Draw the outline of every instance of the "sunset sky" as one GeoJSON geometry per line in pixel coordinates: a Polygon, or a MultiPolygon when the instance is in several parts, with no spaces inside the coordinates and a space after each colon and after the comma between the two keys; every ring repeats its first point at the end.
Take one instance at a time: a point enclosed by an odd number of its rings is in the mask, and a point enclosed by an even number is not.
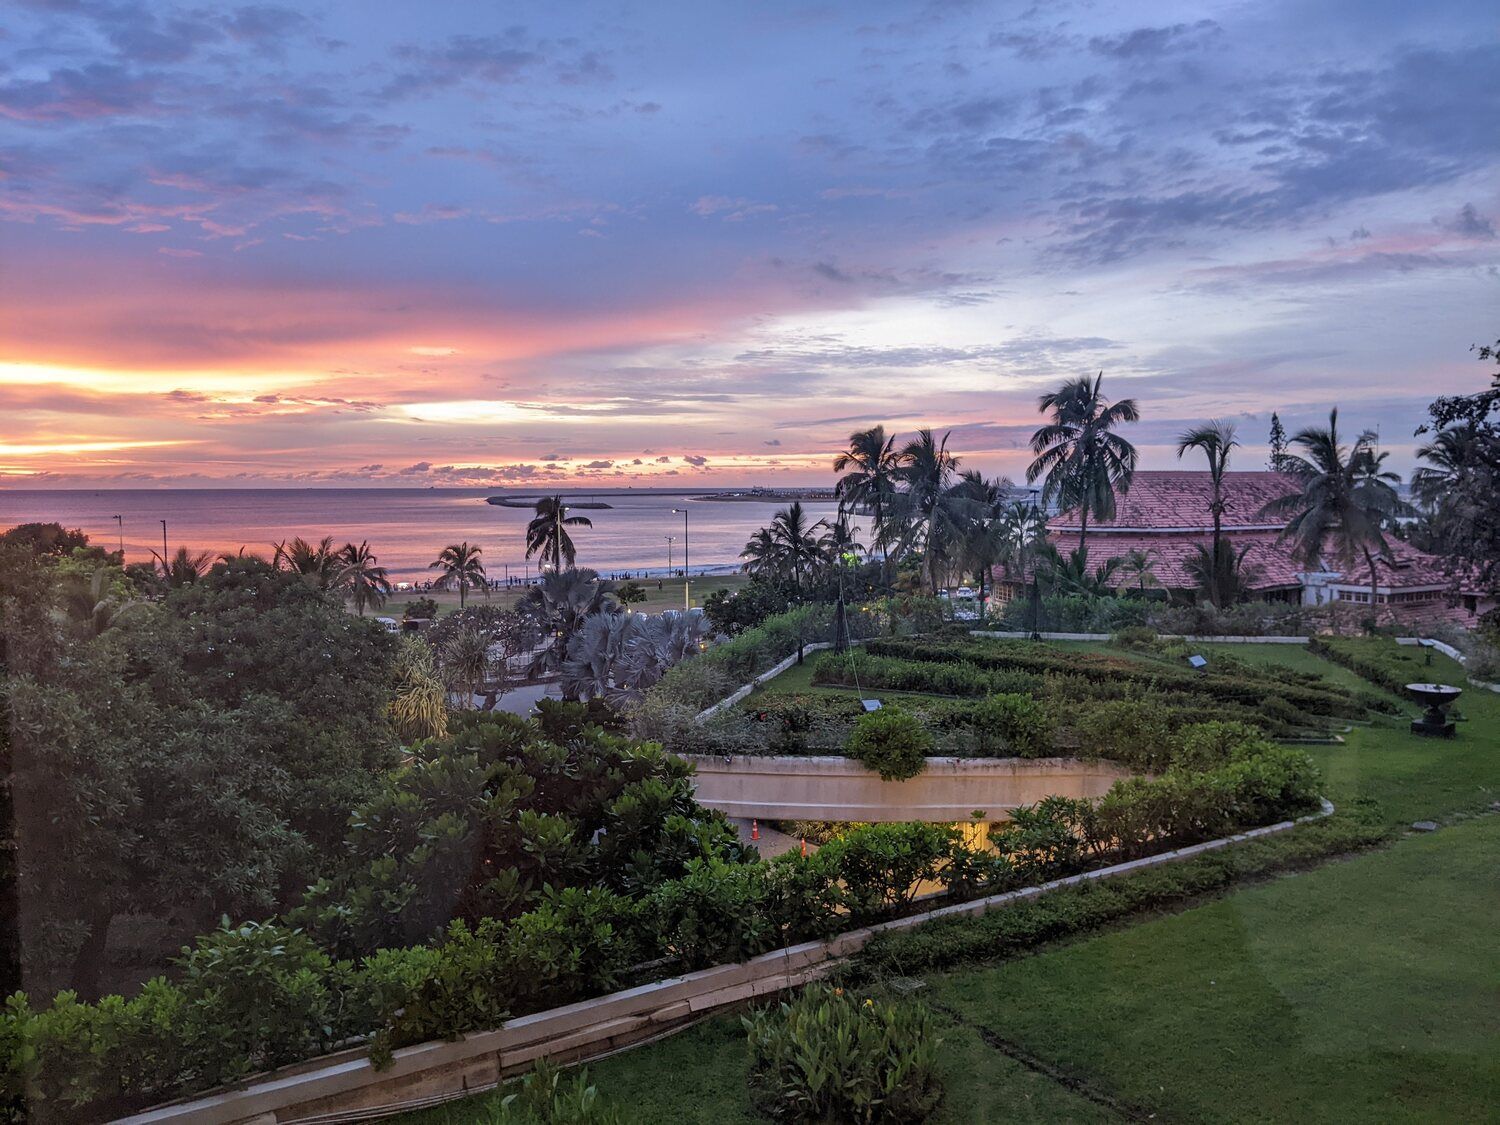
{"type": "Polygon", "coordinates": [[[1241,420],[1244,468],[1260,467],[1270,410],[1295,430],[1339,405],[1349,428],[1377,427],[1403,470],[1426,402],[1485,382],[1469,345],[1500,337],[1500,10],[1494,2],[1108,3],[541,4],[338,2],[249,6],[109,0],[11,0],[0,16],[0,475],[6,487],[177,484],[429,484],[829,482],[829,457],[857,427],[947,428],[967,464],[1020,476],[1040,389],[1102,368],[1109,393],[1139,399],[1145,419],[1130,432],[1151,467],[1174,465],[1170,439],[1187,424],[1213,415],[1241,420]]]}

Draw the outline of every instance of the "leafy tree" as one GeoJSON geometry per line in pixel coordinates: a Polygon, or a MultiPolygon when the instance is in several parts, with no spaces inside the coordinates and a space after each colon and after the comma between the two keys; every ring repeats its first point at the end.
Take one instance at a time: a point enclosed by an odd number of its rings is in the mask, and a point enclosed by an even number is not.
{"type": "Polygon", "coordinates": [[[576,547],[567,531],[566,527],[592,527],[592,521],[586,516],[567,516],[568,509],[560,495],[540,498],[536,503],[534,518],[529,522],[526,531],[526,558],[539,554],[546,560],[549,556],[553,572],[562,572],[564,563],[571,568],[576,563],[576,547]]]}
{"type": "Polygon", "coordinates": [[[1299,490],[1265,504],[1264,513],[1290,519],[1280,538],[1291,542],[1295,556],[1311,569],[1330,557],[1347,574],[1363,559],[1371,580],[1371,615],[1377,612],[1378,590],[1377,558],[1390,550],[1383,530],[1388,520],[1407,509],[1395,489],[1400,477],[1382,467],[1387,454],[1375,451],[1375,433],[1366,430],[1349,446],[1343,443],[1338,430],[1338,410],[1332,410],[1327,428],[1306,427],[1292,438],[1292,444],[1301,447],[1303,454],[1288,454],[1284,470],[1298,482],[1299,490]]]}
{"type": "Polygon", "coordinates": [[[1210,513],[1213,525],[1213,536],[1210,549],[1210,565],[1206,575],[1208,582],[1205,588],[1214,607],[1221,608],[1233,599],[1233,593],[1220,584],[1237,568],[1228,564],[1225,557],[1228,551],[1222,531],[1222,521],[1226,506],[1223,484],[1232,450],[1238,445],[1233,424],[1216,420],[1211,421],[1180,434],[1177,445],[1177,455],[1179,460],[1190,450],[1200,450],[1207,458],[1211,486],[1210,513]]]}
{"type": "MultiPolygon", "coordinates": [[[[1458,584],[1492,591],[1500,587],[1500,506],[1494,499],[1500,492],[1500,371],[1495,372],[1490,388],[1471,395],[1443,396],[1429,406],[1429,420],[1416,432],[1434,436],[1417,454],[1428,463],[1413,475],[1413,485],[1418,497],[1431,506],[1433,546],[1444,554],[1458,584]]],[[[1500,341],[1475,349],[1480,361],[1500,363],[1500,341]]]]}
{"type": "Polygon", "coordinates": [[[0,544],[22,547],[34,553],[59,557],[69,557],[79,551],[91,553],[102,561],[107,553],[98,547],[91,548],[87,535],[78,529],[66,529],[56,522],[34,522],[17,525],[0,534],[0,544]]]}
{"type": "Polygon", "coordinates": [[[630,605],[644,603],[647,599],[647,593],[640,583],[633,581],[625,581],[616,588],[615,593],[616,600],[623,606],[629,607],[630,605]]]}
{"type": "Polygon", "coordinates": [[[980,607],[984,606],[988,579],[994,568],[1010,563],[1010,556],[1016,545],[1007,517],[1009,506],[1010,482],[1002,477],[988,482],[976,470],[963,473],[961,488],[964,496],[973,507],[961,547],[963,565],[976,576],[980,607]]]}
{"type": "Polygon", "coordinates": [[[1107,520],[1114,516],[1116,494],[1127,493],[1138,461],[1135,446],[1112,431],[1117,425],[1139,421],[1139,411],[1134,398],[1111,404],[1102,394],[1102,372],[1094,381],[1083,378],[1068,381],[1059,390],[1039,396],[1039,411],[1051,413],[1051,422],[1035,431],[1030,444],[1035,457],[1027,471],[1028,483],[1045,476],[1043,499],[1050,502],[1055,499],[1064,508],[1078,508],[1080,518],[1079,549],[1086,548],[1089,518],[1107,520]]]}
{"type": "Polygon", "coordinates": [[[443,572],[433,583],[435,588],[444,589],[456,587],[459,591],[460,608],[464,607],[468,590],[473,587],[486,588],[485,568],[481,560],[482,548],[465,542],[446,546],[437,559],[428,567],[443,572]]]}

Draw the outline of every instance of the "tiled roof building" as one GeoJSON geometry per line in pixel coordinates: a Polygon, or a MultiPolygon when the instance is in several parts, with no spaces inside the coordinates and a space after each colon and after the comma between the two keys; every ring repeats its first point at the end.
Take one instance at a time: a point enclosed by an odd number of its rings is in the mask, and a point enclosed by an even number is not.
{"type": "MultiPolygon", "coordinates": [[[[1165,589],[1179,595],[1195,595],[1197,583],[1188,567],[1198,545],[1208,547],[1212,543],[1211,480],[1207,471],[1142,471],[1136,473],[1128,494],[1118,497],[1114,519],[1089,523],[1087,545],[1091,569],[1133,550],[1150,551],[1156,580],[1165,589]]],[[[1280,538],[1287,519],[1261,515],[1266,504],[1298,489],[1293,479],[1273,472],[1226,472],[1223,487],[1226,508],[1221,522],[1227,543],[1236,551],[1247,549],[1244,561],[1248,587],[1263,598],[1313,605],[1343,602],[1369,606],[1371,594],[1368,569],[1362,565],[1344,575],[1327,560],[1313,569],[1293,557],[1291,545],[1280,538]]],[[[1436,558],[1390,536],[1388,553],[1377,561],[1379,603],[1401,619],[1468,620],[1480,609],[1474,597],[1461,598],[1458,607],[1449,606],[1451,582],[1436,558]]],[[[1064,511],[1048,523],[1052,544],[1065,555],[1078,547],[1080,523],[1077,511],[1064,511]]]]}

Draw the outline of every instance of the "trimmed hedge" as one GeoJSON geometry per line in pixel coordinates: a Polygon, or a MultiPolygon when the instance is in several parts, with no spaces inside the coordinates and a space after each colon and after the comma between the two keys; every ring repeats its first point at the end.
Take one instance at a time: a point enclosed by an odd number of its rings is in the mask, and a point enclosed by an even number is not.
{"type": "Polygon", "coordinates": [[[1217,894],[1244,880],[1312,866],[1333,857],[1380,844],[1386,830],[1340,816],[1300,827],[1288,834],[1209,852],[1191,859],[1138,873],[1093,881],[1000,908],[980,916],[932,921],[906,931],[879,933],[856,958],[852,973],[855,977],[917,976],[967,962],[1005,959],[1021,955],[1047,943],[1088,933],[1143,912],[1185,906],[1204,896],[1217,894]]]}
{"type": "Polygon", "coordinates": [[[1313,637],[1309,647],[1313,652],[1353,672],[1362,678],[1405,699],[1412,698],[1405,688],[1408,683],[1430,682],[1434,672],[1427,663],[1428,650],[1418,646],[1399,646],[1392,640],[1384,638],[1335,638],[1313,637]]]}

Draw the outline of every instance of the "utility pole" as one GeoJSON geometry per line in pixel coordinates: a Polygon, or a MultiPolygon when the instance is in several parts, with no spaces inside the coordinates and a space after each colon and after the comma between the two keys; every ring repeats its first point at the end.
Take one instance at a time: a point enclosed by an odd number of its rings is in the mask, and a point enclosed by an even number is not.
{"type": "Polygon", "coordinates": [[[112,518],[117,522],[117,526],[119,537],[119,550],[121,558],[121,563],[123,566],[124,560],[123,527],[123,516],[118,514],[112,518]]]}
{"type": "Polygon", "coordinates": [[[167,523],[166,519],[161,519],[163,542],[162,562],[164,574],[168,571],[169,562],[168,557],[167,523]]]}

